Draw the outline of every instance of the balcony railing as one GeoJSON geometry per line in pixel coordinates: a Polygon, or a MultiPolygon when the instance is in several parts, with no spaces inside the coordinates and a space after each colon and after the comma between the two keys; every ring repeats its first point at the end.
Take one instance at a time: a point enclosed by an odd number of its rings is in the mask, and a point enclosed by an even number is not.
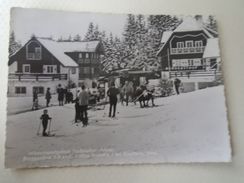
{"type": "Polygon", "coordinates": [[[221,71],[213,70],[207,71],[205,70],[193,71],[187,70],[189,71],[170,71],[169,74],[170,78],[191,78],[208,77],[216,77],[221,75],[222,74],[221,71]]]}
{"type": "Polygon", "coordinates": [[[204,52],[204,48],[206,47],[186,47],[184,48],[171,48],[171,54],[185,54],[198,53],[202,53],[204,52]]]}
{"type": "Polygon", "coordinates": [[[37,80],[35,81],[42,80],[67,80],[68,78],[67,74],[51,74],[35,73],[9,73],[8,78],[11,80],[20,80],[18,81],[25,80],[37,80]]]}

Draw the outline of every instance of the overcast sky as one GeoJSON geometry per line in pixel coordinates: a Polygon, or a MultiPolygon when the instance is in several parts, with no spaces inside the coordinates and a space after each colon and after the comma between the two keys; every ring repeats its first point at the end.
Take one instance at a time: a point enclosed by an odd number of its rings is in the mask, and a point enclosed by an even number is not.
{"type": "Polygon", "coordinates": [[[99,30],[104,30],[108,33],[112,32],[116,36],[120,37],[123,31],[126,20],[126,15],[116,14],[106,14],[84,13],[70,12],[60,11],[46,10],[30,9],[14,8],[11,12],[11,21],[10,25],[12,30],[14,30],[17,41],[19,39],[23,45],[31,36],[33,34],[40,37],[48,37],[51,35],[56,39],[61,36],[64,38],[68,38],[69,35],[73,36],[79,33],[83,38],[87,31],[89,23],[92,22],[99,25],[99,30]]]}

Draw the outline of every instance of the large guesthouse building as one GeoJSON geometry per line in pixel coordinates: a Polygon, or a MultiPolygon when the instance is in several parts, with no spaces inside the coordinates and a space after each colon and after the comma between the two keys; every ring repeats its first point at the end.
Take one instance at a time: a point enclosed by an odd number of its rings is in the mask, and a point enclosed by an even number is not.
{"type": "Polygon", "coordinates": [[[217,32],[211,29],[204,25],[203,21],[201,16],[196,16],[195,18],[191,17],[186,17],[178,27],[173,31],[164,31],[161,42],[162,44],[157,54],[160,60],[162,68],[162,77],[171,79],[178,78],[182,81],[185,91],[190,91],[201,88],[206,86],[210,83],[216,80],[216,79],[220,73],[220,58],[219,47],[218,43],[217,32]]]}
{"type": "Polygon", "coordinates": [[[102,53],[103,55],[103,47],[99,41],[79,42],[59,42],[44,38],[38,38],[33,36],[27,43],[12,55],[10,55],[8,64],[9,66],[8,92],[8,96],[31,96],[34,90],[38,90],[38,93],[43,94],[48,86],[54,94],[59,83],[64,87],[77,86],[85,84],[89,87],[91,83],[96,81],[100,71],[100,63],[99,58],[102,53]]]}

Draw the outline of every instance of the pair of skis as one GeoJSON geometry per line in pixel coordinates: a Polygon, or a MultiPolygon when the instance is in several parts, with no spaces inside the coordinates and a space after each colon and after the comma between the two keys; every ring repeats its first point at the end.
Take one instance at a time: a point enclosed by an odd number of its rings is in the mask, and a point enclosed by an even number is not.
{"type": "MultiPolygon", "coordinates": [[[[51,123],[52,119],[49,119],[48,128],[47,137],[51,137],[55,136],[55,134],[51,134],[51,123]]],[[[38,136],[42,135],[40,133],[42,122],[42,120],[40,120],[40,121],[37,132],[37,136],[38,136]]]]}

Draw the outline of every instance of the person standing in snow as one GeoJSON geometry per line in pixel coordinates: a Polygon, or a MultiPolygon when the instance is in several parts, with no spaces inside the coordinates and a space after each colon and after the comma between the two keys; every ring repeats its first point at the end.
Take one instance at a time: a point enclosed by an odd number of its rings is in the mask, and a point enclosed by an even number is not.
{"type": "Polygon", "coordinates": [[[61,86],[61,84],[59,84],[58,87],[57,91],[58,95],[59,106],[63,106],[64,104],[63,105],[64,95],[64,90],[61,86]]]}
{"type": "Polygon", "coordinates": [[[38,108],[38,94],[37,89],[34,89],[33,94],[33,101],[32,110],[37,110],[38,108]]]}
{"type": "Polygon", "coordinates": [[[174,80],[174,84],[177,95],[179,95],[180,94],[179,89],[181,82],[181,80],[177,78],[174,80]]]}
{"type": "Polygon", "coordinates": [[[79,98],[78,97],[73,101],[75,104],[75,123],[79,122],[77,121],[80,120],[81,120],[80,115],[81,112],[79,102],[79,98]]]}
{"type": "Polygon", "coordinates": [[[111,117],[112,109],[113,107],[113,113],[112,117],[115,117],[116,111],[117,99],[118,101],[117,96],[119,93],[120,93],[118,89],[114,87],[116,86],[114,85],[116,84],[112,83],[110,88],[108,89],[107,94],[109,97],[110,106],[109,111],[109,117],[111,117]]]}
{"type": "Polygon", "coordinates": [[[89,102],[89,95],[87,91],[86,92],[85,87],[86,86],[82,85],[82,90],[79,95],[80,115],[81,115],[80,117],[82,121],[83,125],[83,127],[86,127],[88,124],[88,119],[87,110],[89,102]]]}
{"type": "Polygon", "coordinates": [[[48,107],[50,102],[51,96],[50,89],[48,86],[45,97],[46,101],[46,107],[48,107]]]}
{"type": "Polygon", "coordinates": [[[123,91],[126,102],[126,106],[128,106],[129,98],[130,97],[132,97],[133,93],[133,83],[131,82],[125,81],[125,83],[122,89],[123,91]]]}
{"type": "Polygon", "coordinates": [[[154,86],[149,84],[148,82],[146,86],[148,94],[147,95],[147,107],[150,99],[151,99],[152,105],[153,106],[155,106],[154,101],[154,97],[155,87],[154,86]]]}
{"type": "Polygon", "coordinates": [[[42,111],[44,112],[43,113],[41,117],[40,118],[42,121],[43,130],[42,135],[44,136],[48,136],[48,133],[47,135],[46,131],[48,124],[48,120],[51,120],[53,118],[49,117],[48,112],[48,110],[46,109],[42,111]]]}

